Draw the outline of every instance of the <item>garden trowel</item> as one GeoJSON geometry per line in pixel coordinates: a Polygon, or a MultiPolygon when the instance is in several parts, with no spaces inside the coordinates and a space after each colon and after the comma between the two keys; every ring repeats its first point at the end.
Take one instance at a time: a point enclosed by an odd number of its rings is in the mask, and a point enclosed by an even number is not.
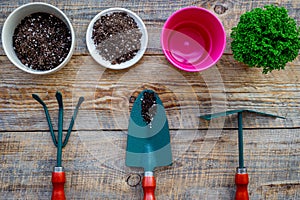
{"type": "Polygon", "coordinates": [[[144,90],[139,95],[135,101],[132,108],[129,121],[126,154],[126,165],[130,167],[144,167],[144,176],[142,183],[144,194],[144,200],[154,200],[155,198],[154,192],[155,192],[156,183],[153,172],[156,167],[172,165],[172,157],[168,122],[163,104],[157,94],[151,90],[144,90]]]}

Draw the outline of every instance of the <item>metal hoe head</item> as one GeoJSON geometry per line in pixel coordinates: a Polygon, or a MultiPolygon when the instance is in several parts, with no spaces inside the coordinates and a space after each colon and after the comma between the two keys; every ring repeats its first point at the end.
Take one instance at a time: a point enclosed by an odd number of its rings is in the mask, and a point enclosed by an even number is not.
{"type": "Polygon", "coordinates": [[[243,147],[243,124],[242,113],[245,112],[250,112],[255,113],[260,115],[264,115],[270,117],[280,118],[285,119],[284,117],[266,113],[262,112],[258,112],[253,110],[243,109],[245,110],[233,110],[217,113],[216,113],[205,115],[200,116],[200,118],[207,120],[212,120],[212,119],[230,115],[233,114],[238,114],[238,137],[239,155],[239,168],[244,168],[244,164],[243,147]]]}

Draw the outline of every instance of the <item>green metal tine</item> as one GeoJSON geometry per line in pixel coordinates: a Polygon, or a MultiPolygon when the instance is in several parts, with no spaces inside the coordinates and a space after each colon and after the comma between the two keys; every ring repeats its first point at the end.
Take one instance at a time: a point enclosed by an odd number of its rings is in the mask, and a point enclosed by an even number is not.
{"type": "Polygon", "coordinates": [[[74,111],[74,113],[71,120],[66,136],[62,145],[62,148],[64,148],[68,142],[71,132],[73,128],[74,123],[77,116],[78,111],[80,106],[84,100],[84,97],[80,97],[76,107],[74,111]]]}
{"type": "Polygon", "coordinates": [[[53,127],[51,121],[50,115],[48,109],[46,105],[37,94],[32,94],[32,97],[37,101],[43,106],[46,117],[48,124],[49,129],[51,134],[52,140],[55,146],[56,148],[57,146],[57,142],[54,132],[53,127]]]}

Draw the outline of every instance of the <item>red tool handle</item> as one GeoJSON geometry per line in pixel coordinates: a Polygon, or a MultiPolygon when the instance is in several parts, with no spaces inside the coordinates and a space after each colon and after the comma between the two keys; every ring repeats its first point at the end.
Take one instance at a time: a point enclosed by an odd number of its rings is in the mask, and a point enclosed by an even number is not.
{"type": "Polygon", "coordinates": [[[249,200],[248,190],[247,187],[249,182],[249,178],[247,173],[239,174],[238,172],[235,176],[236,192],[235,200],[249,200]]]}
{"type": "Polygon", "coordinates": [[[142,185],[144,193],[144,200],[155,200],[155,195],[156,181],[154,176],[144,176],[142,181],[142,185]]]}
{"type": "Polygon", "coordinates": [[[52,172],[52,185],[53,183],[52,198],[50,199],[55,200],[66,200],[64,189],[64,185],[66,181],[65,172],[61,171],[63,172],[52,172]]]}

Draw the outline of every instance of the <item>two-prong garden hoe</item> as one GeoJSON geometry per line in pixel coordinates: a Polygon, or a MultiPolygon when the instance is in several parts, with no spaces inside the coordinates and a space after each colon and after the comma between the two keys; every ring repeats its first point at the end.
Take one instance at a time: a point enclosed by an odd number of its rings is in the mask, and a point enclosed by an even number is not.
{"type": "Polygon", "coordinates": [[[250,112],[254,113],[271,117],[273,117],[285,119],[284,117],[274,115],[261,112],[259,112],[251,110],[232,110],[230,111],[229,111],[200,116],[200,118],[207,120],[209,120],[237,113],[238,117],[238,140],[239,160],[239,166],[237,167],[237,171],[235,176],[236,192],[235,199],[238,200],[249,200],[249,196],[247,187],[249,182],[249,178],[248,176],[247,169],[244,165],[243,143],[243,122],[242,113],[245,112],[250,112]]]}

